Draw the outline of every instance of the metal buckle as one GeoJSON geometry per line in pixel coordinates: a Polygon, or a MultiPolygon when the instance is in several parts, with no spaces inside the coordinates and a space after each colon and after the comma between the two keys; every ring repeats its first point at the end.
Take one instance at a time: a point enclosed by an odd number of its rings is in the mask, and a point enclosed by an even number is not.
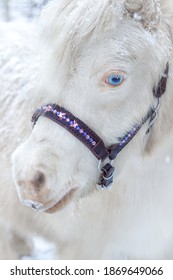
{"type": "Polygon", "coordinates": [[[107,189],[111,189],[113,182],[113,178],[115,169],[112,165],[112,161],[108,162],[101,167],[101,163],[103,162],[99,161],[99,163],[98,167],[99,171],[101,174],[101,176],[100,176],[98,184],[96,185],[96,189],[99,190],[107,189]]]}

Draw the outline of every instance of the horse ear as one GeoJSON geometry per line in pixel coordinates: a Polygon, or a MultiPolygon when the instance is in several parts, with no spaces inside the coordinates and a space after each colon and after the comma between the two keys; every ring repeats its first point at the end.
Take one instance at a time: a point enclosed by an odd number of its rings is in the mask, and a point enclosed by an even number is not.
{"type": "Polygon", "coordinates": [[[159,25],[161,12],[160,7],[159,0],[125,0],[125,6],[126,14],[132,18],[136,21],[140,22],[143,24],[144,28],[150,31],[154,30],[155,28],[156,30],[159,25]]]}

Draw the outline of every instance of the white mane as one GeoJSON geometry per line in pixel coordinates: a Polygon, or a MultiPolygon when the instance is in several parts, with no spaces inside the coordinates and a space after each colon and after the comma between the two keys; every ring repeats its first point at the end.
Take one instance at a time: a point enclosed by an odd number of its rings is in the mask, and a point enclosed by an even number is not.
{"type": "MultiPolygon", "coordinates": [[[[61,67],[61,72],[65,71],[69,75],[75,72],[76,64],[82,55],[81,51],[91,49],[93,40],[102,42],[110,32],[112,29],[112,36],[116,41],[116,34],[114,30],[123,23],[130,21],[142,28],[142,22],[140,25],[138,18],[131,19],[126,16],[127,11],[124,5],[125,0],[114,1],[110,0],[95,1],[91,0],[75,0],[77,1],[69,0],[60,0],[58,1],[51,1],[47,7],[43,10],[41,20],[42,31],[41,56],[43,63],[43,69],[44,67],[44,59],[45,57],[46,70],[49,64],[51,65],[51,74],[55,66],[55,76],[57,71],[57,62],[61,67]]],[[[171,20],[171,12],[167,5],[165,5],[165,1],[162,1],[165,7],[162,12],[158,9],[159,16],[161,16],[159,27],[157,25],[158,32],[155,33],[157,37],[160,37],[159,41],[163,40],[162,32],[165,32],[165,22],[166,20],[169,24],[171,20]]],[[[127,51],[127,45],[124,49],[124,44],[126,43],[125,38],[121,38],[122,42],[119,42],[120,46],[119,47],[122,53],[127,51]]],[[[130,60],[136,59],[132,55],[134,56],[134,50],[129,50],[130,60]]],[[[153,41],[154,36],[150,36],[146,31],[146,41],[148,40],[153,41]]],[[[131,44],[137,48],[138,43],[135,37],[131,44]]],[[[162,45],[162,55],[166,55],[167,47],[164,50],[162,45]]],[[[42,68],[42,77],[44,76],[42,68]]],[[[169,5],[172,7],[169,0],[169,5]]],[[[131,32],[129,28],[129,35],[131,32]]],[[[154,40],[153,42],[153,46],[155,44],[154,40]]],[[[149,26],[145,29],[148,30],[149,26]]],[[[48,71],[44,74],[47,75],[48,71]]],[[[116,31],[118,33],[118,27],[116,31]]],[[[158,52],[161,52],[159,48],[158,52]]],[[[158,6],[158,1],[156,1],[158,6]]],[[[161,67],[163,70],[163,65],[161,67]]]]}

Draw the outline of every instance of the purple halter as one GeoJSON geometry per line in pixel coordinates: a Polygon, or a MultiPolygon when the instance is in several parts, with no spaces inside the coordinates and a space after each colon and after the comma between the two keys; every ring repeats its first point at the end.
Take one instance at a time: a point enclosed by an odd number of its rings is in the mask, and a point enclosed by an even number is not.
{"type": "MultiPolygon", "coordinates": [[[[157,89],[153,89],[153,94],[158,100],[158,104],[156,108],[151,108],[147,114],[140,123],[135,125],[125,136],[119,139],[119,143],[111,146],[107,148],[101,138],[97,134],[78,118],[64,108],[56,104],[50,104],[44,105],[38,108],[34,113],[32,117],[32,121],[34,126],[41,115],[50,119],[63,127],[73,135],[79,140],[95,155],[97,159],[103,162],[107,159],[111,161],[115,159],[120,152],[134,137],[146,121],[150,119],[149,125],[148,133],[154,122],[157,117],[159,107],[160,103],[160,97],[165,93],[168,76],[169,68],[169,64],[167,64],[164,74],[161,78],[158,85],[157,89]]],[[[110,162],[105,164],[100,170],[101,176],[98,185],[101,188],[107,188],[112,185],[113,181],[114,168],[110,162]]]]}

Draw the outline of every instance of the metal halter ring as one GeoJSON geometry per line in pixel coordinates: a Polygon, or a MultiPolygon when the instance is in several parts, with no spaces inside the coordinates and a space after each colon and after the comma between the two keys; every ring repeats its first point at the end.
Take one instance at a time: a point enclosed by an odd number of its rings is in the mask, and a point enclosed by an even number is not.
{"type": "Polygon", "coordinates": [[[150,120],[148,129],[147,130],[146,134],[148,134],[150,130],[154,124],[158,116],[158,112],[160,108],[161,103],[160,102],[160,98],[157,98],[158,104],[157,102],[157,106],[153,109],[153,113],[150,120]]]}
{"type": "Polygon", "coordinates": [[[102,160],[99,160],[98,165],[98,169],[101,174],[103,174],[102,168],[105,166],[106,163],[109,163],[111,166],[113,162],[113,160],[109,160],[108,162],[105,163],[104,164],[102,160]],[[102,167],[101,166],[102,163],[102,167]]]}
{"type": "Polygon", "coordinates": [[[112,166],[112,162],[114,161],[111,160],[105,163],[103,163],[102,162],[103,161],[99,161],[98,168],[99,172],[101,173],[98,184],[97,185],[97,189],[108,189],[108,188],[110,189],[113,183],[113,180],[115,168],[112,166]],[[102,163],[102,168],[101,166],[101,162],[102,163]]]}

